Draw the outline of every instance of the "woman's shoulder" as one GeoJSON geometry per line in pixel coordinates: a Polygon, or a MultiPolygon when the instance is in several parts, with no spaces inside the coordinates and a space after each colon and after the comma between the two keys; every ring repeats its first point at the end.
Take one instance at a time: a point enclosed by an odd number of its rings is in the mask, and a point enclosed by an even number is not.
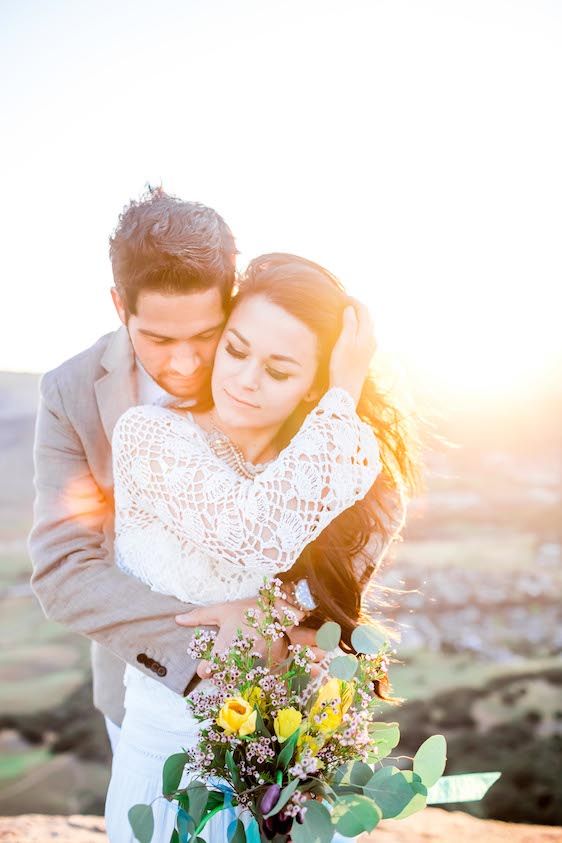
{"type": "Polygon", "coordinates": [[[157,405],[136,405],[126,410],[120,417],[116,423],[113,436],[114,442],[120,437],[134,435],[137,439],[140,435],[144,437],[168,432],[173,435],[179,434],[186,438],[201,437],[202,432],[189,413],[182,413],[169,408],[157,405]]]}

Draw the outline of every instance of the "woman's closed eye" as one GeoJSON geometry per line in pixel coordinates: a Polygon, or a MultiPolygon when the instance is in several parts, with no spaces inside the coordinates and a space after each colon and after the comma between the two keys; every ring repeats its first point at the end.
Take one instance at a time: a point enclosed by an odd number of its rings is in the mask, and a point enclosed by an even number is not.
{"type": "Polygon", "coordinates": [[[238,359],[243,359],[247,356],[244,352],[240,351],[234,347],[231,343],[227,342],[225,346],[225,350],[232,356],[238,359]]]}
{"type": "Polygon", "coordinates": [[[274,379],[278,381],[283,381],[289,379],[289,373],[283,373],[268,367],[266,370],[270,376],[274,379]]]}
{"type": "MultiPolygon", "coordinates": [[[[228,354],[237,359],[244,359],[248,356],[246,353],[236,348],[228,341],[224,347],[228,354]]],[[[270,367],[266,367],[267,372],[274,380],[281,381],[287,380],[290,376],[288,373],[281,372],[270,367]]]]}

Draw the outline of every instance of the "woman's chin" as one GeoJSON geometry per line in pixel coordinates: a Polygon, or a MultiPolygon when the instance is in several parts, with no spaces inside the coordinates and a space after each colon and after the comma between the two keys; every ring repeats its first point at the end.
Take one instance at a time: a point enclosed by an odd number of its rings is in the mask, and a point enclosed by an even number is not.
{"type": "Polygon", "coordinates": [[[251,428],[256,426],[256,411],[251,408],[242,406],[236,406],[230,401],[220,398],[218,401],[215,397],[215,412],[218,421],[229,428],[251,428]]]}

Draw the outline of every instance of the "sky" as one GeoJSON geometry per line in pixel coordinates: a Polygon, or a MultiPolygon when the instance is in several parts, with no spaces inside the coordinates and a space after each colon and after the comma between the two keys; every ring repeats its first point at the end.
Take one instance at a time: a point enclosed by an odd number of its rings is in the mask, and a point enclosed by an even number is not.
{"type": "Polygon", "coordinates": [[[3,306],[0,313],[0,370],[44,372],[87,347],[118,324],[110,299],[111,275],[107,242],[122,207],[149,183],[161,183],[169,192],[213,206],[227,219],[237,238],[242,261],[267,251],[293,251],[320,262],[339,275],[350,291],[368,302],[374,316],[381,353],[436,386],[478,396],[508,394],[557,375],[562,354],[560,319],[562,200],[562,5],[556,0],[180,0],[119,2],[68,0],[0,4],[0,145],[4,202],[0,202],[3,306]]]}

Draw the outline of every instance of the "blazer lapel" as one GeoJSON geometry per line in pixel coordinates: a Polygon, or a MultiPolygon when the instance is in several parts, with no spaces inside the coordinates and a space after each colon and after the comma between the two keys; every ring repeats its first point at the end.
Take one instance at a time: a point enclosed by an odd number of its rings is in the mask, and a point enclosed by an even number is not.
{"type": "Polygon", "coordinates": [[[101,360],[101,364],[106,370],[106,374],[97,380],[94,386],[99,412],[105,433],[110,444],[115,425],[120,416],[129,408],[137,403],[137,397],[134,352],[126,329],[123,325],[112,337],[101,360]]]}

